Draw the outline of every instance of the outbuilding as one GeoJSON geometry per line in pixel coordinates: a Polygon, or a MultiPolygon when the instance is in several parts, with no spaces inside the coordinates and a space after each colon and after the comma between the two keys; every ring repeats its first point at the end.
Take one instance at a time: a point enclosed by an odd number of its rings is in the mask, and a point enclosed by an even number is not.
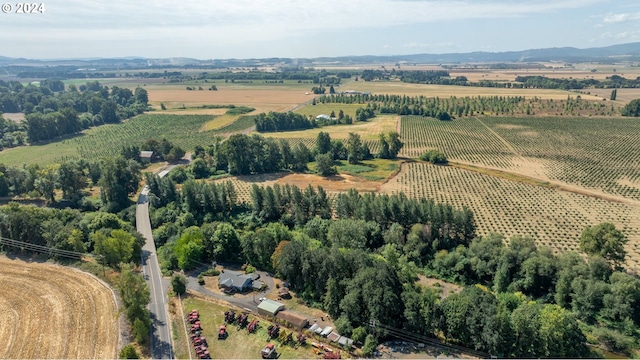
{"type": "Polygon", "coordinates": [[[258,313],[262,315],[275,317],[277,313],[285,308],[285,305],[279,302],[269,299],[263,299],[258,306],[258,313]]]}
{"type": "Polygon", "coordinates": [[[275,316],[278,318],[283,320],[293,327],[300,331],[308,325],[308,319],[305,317],[294,312],[287,310],[282,310],[275,316]]]}
{"type": "Polygon", "coordinates": [[[154,153],[153,151],[140,151],[139,157],[140,155],[140,160],[144,163],[148,163],[152,162],[154,153]]]}

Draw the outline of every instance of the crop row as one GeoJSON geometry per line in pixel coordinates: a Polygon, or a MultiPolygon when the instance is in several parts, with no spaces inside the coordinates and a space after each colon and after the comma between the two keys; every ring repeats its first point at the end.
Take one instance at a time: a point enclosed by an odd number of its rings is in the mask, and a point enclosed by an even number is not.
{"type": "Polygon", "coordinates": [[[546,174],[549,178],[585,187],[599,189],[612,194],[640,200],[640,122],[634,119],[620,118],[616,119],[608,118],[538,118],[534,120],[521,118],[483,118],[482,121],[490,127],[502,138],[513,146],[519,154],[546,164],[546,174]]]}
{"type": "Polygon", "coordinates": [[[405,163],[401,172],[382,187],[380,191],[388,193],[405,192],[409,197],[422,198],[432,198],[439,202],[445,202],[459,208],[466,206],[474,211],[479,236],[498,231],[507,236],[520,235],[532,237],[541,244],[560,250],[578,250],[578,238],[585,227],[602,222],[612,222],[630,238],[629,252],[639,253],[633,244],[640,240],[640,210],[634,207],[587,196],[517,182],[451,167],[444,167],[421,163],[405,163]]]}
{"type": "Polygon", "coordinates": [[[449,159],[517,171],[523,170],[522,158],[542,168],[542,176],[583,187],[597,189],[612,194],[640,200],[640,124],[637,120],[621,118],[569,118],[547,117],[529,118],[483,117],[445,121],[413,116],[406,116],[401,119],[401,135],[405,145],[401,155],[415,158],[428,149],[437,149],[444,152],[449,159]]]}
{"type": "Polygon", "coordinates": [[[400,155],[409,157],[416,158],[429,149],[436,149],[444,152],[449,159],[496,167],[509,168],[513,166],[512,160],[515,155],[490,130],[474,118],[459,119],[454,121],[440,121],[432,118],[416,116],[403,116],[401,120],[401,139],[405,144],[400,155]]]}

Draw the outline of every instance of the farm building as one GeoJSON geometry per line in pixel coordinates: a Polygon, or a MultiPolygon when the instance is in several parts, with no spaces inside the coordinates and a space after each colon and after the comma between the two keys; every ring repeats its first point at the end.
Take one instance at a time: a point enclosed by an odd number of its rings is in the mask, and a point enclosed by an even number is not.
{"type": "Polygon", "coordinates": [[[143,163],[148,163],[152,162],[154,153],[153,151],[140,151],[140,158],[143,163]]]}
{"type": "Polygon", "coordinates": [[[324,119],[325,120],[329,120],[332,118],[328,115],[324,114],[319,114],[321,115],[316,116],[316,120],[324,119]]]}
{"type": "Polygon", "coordinates": [[[243,274],[233,271],[226,270],[220,273],[218,277],[219,287],[229,289],[231,289],[235,291],[242,292],[252,289],[253,284],[253,280],[252,276],[243,274]]]}
{"type": "Polygon", "coordinates": [[[301,315],[291,311],[286,310],[282,310],[277,313],[276,317],[281,319],[285,321],[290,325],[296,329],[301,330],[308,325],[308,319],[301,315]]]}
{"type": "Polygon", "coordinates": [[[258,306],[258,310],[259,314],[269,316],[273,316],[275,317],[277,313],[285,308],[285,305],[279,302],[273,300],[267,299],[265,299],[261,301],[261,302],[258,306]]]}

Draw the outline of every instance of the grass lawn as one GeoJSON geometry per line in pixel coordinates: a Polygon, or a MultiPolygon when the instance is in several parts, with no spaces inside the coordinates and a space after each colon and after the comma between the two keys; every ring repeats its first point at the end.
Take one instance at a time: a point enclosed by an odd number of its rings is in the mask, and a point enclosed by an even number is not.
{"type": "MultiPolygon", "coordinates": [[[[203,329],[203,334],[207,339],[212,359],[253,359],[260,358],[260,351],[269,341],[276,345],[279,358],[286,359],[317,358],[311,350],[311,346],[307,345],[296,349],[291,346],[283,345],[276,339],[268,341],[267,328],[270,323],[264,319],[260,319],[260,325],[255,333],[249,334],[246,329],[240,329],[235,325],[227,326],[228,336],[226,340],[217,340],[219,326],[224,324],[224,312],[230,308],[215,303],[189,296],[183,300],[183,307],[185,313],[197,308],[200,314],[200,319],[203,329]]],[[[184,338],[184,328],[182,324],[183,319],[175,319],[175,323],[179,333],[178,337],[184,338]]],[[[176,358],[188,358],[189,354],[184,350],[176,349],[176,358]]],[[[254,320],[255,316],[250,314],[249,321],[254,320]]],[[[240,312],[236,308],[236,313],[240,312]]]]}
{"type": "Polygon", "coordinates": [[[296,113],[313,116],[314,118],[318,115],[323,114],[330,115],[332,111],[334,112],[336,117],[338,116],[340,110],[344,110],[343,111],[345,115],[349,115],[353,118],[355,118],[355,114],[357,109],[366,107],[366,104],[340,104],[336,103],[328,104],[317,103],[316,105],[308,105],[294,111],[296,113]]]}
{"type": "MultiPolygon", "coordinates": [[[[365,160],[358,164],[353,165],[348,163],[347,161],[338,161],[334,162],[339,174],[346,174],[372,181],[383,181],[389,178],[399,170],[401,161],[397,160],[381,159],[374,159],[370,160],[365,160]]],[[[310,172],[316,172],[316,162],[309,162],[308,167],[310,172]]]]}

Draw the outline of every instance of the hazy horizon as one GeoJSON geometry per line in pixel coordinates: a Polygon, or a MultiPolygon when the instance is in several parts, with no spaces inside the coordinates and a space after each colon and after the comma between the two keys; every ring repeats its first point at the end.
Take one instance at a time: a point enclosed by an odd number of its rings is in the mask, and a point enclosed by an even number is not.
{"type": "Polygon", "coordinates": [[[8,13],[0,13],[2,20],[0,38],[4,46],[0,56],[37,59],[136,57],[155,58],[185,57],[203,59],[287,57],[296,58],[372,55],[400,55],[424,53],[462,53],[478,51],[498,52],[557,47],[592,48],[640,41],[640,3],[632,4],[606,0],[567,0],[563,1],[535,0],[524,2],[513,0],[473,1],[451,0],[353,0],[297,1],[291,0],[181,1],[156,0],[152,3],[136,3],[124,0],[83,2],[79,0],[54,0],[43,2],[45,13],[17,14],[15,7],[8,13]]]}

